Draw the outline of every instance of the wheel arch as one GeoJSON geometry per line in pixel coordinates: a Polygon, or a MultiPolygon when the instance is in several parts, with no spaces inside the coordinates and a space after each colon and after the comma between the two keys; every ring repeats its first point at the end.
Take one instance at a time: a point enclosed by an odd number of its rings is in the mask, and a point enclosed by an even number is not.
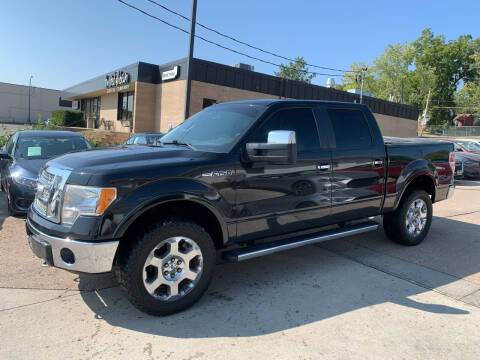
{"type": "Polygon", "coordinates": [[[189,220],[205,228],[212,238],[217,249],[222,248],[228,240],[228,229],[218,210],[206,202],[196,198],[188,197],[182,195],[170,196],[166,198],[158,199],[154,202],[135,210],[132,215],[127,218],[120,224],[115,232],[115,238],[121,239],[114,262],[115,264],[123,250],[131,244],[137,233],[148,227],[148,225],[152,223],[151,219],[172,218],[176,217],[189,220]]]}
{"type": "Polygon", "coordinates": [[[393,209],[396,209],[403,199],[414,190],[423,190],[427,192],[431,197],[433,203],[435,202],[436,188],[436,182],[435,178],[432,173],[425,171],[413,175],[408,179],[403,187],[401,192],[399,192],[393,209]]]}

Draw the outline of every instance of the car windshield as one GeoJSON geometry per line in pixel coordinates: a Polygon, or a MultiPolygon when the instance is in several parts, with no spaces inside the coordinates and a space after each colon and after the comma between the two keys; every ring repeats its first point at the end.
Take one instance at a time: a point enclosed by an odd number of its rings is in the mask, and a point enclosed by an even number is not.
{"type": "Polygon", "coordinates": [[[211,106],[194,115],[162,137],[161,143],[173,143],[188,144],[194,148],[201,151],[225,153],[229,152],[237,141],[254,122],[266,109],[266,105],[252,104],[240,104],[219,104],[211,106]]]}
{"type": "Polygon", "coordinates": [[[456,141],[458,142],[456,143],[465,148],[469,151],[476,152],[480,152],[480,145],[472,141],[456,141]]]}
{"type": "Polygon", "coordinates": [[[153,135],[139,134],[131,137],[125,142],[125,144],[130,145],[136,144],[149,145],[156,145],[157,141],[163,136],[161,135],[153,135]]]}
{"type": "Polygon", "coordinates": [[[17,142],[15,153],[16,158],[33,159],[47,159],[71,152],[85,150],[91,148],[91,145],[83,137],[77,136],[73,137],[59,136],[20,136],[17,142]]]}

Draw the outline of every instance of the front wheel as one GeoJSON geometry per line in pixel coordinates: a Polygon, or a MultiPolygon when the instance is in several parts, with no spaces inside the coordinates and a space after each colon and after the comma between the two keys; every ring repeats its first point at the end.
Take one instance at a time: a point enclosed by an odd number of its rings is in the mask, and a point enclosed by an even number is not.
{"type": "Polygon", "coordinates": [[[384,215],[383,224],[386,235],[392,240],[403,245],[412,246],[417,245],[424,240],[431,226],[433,210],[432,206],[432,202],[429,194],[422,190],[415,190],[403,199],[395,212],[384,215]]]}
{"type": "Polygon", "coordinates": [[[211,237],[200,225],[184,220],[171,220],[155,226],[145,231],[127,251],[122,265],[117,273],[117,277],[121,286],[125,289],[130,300],[140,310],[153,315],[166,315],[186,309],[199,299],[207,289],[212,277],[216,259],[216,251],[211,237]]]}

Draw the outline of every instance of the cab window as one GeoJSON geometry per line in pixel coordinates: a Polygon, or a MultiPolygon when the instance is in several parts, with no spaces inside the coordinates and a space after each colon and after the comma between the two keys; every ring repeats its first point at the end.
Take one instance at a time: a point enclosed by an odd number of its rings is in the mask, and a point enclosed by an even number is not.
{"type": "Polygon", "coordinates": [[[320,145],[316,123],[313,114],[312,109],[308,108],[297,108],[293,109],[281,110],[275,113],[255,131],[254,136],[248,141],[253,142],[266,143],[268,140],[268,133],[273,130],[289,130],[296,132],[297,149],[299,153],[306,152],[315,152],[320,150],[320,145]]]}

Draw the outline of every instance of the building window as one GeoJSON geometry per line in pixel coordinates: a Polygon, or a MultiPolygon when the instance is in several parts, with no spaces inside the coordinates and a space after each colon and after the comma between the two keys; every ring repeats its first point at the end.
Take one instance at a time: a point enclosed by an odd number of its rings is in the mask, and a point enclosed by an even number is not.
{"type": "Polygon", "coordinates": [[[133,118],[134,102],[134,92],[127,92],[123,93],[119,93],[118,102],[117,120],[132,120],[133,118]]]}
{"type": "Polygon", "coordinates": [[[82,99],[80,108],[83,113],[85,119],[91,116],[95,116],[98,118],[100,110],[101,104],[101,99],[100,97],[96,97],[94,98],[90,98],[82,99]]]}
{"type": "Polygon", "coordinates": [[[205,98],[203,100],[203,108],[205,108],[217,103],[217,100],[205,98]]]}

